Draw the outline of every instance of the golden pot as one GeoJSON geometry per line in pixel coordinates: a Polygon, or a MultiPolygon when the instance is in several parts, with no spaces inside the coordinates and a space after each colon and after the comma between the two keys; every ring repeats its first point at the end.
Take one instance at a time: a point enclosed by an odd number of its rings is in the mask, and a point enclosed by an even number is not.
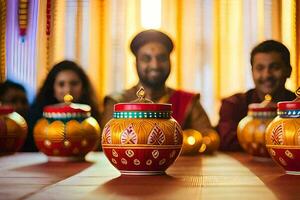
{"type": "Polygon", "coordinates": [[[296,91],[297,97],[294,101],[286,101],[277,103],[278,109],[278,116],[271,122],[267,128],[266,133],[266,145],[269,153],[274,161],[280,166],[284,169],[287,174],[294,174],[300,175],[300,100],[299,98],[300,88],[296,91]]]}
{"type": "Polygon", "coordinates": [[[0,106],[0,155],[4,155],[13,153],[18,151],[23,145],[25,141],[27,135],[28,127],[27,129],[27,124],[24,118],[16,112],[14,112],[13,108],[9,106],[0,106]]]}
{"type": "Polygon", "coordinates": [[[256,157],[269,157],[266,147],[265,138],[265,133],[266,129],[269,124],[276,116],[276,109],[277,109],[275,104],[271,102],[271,97],[267,95],[265,101],[259,104],[255,103],[249,105],[248,110],[248,115],[241,120],[238,125],[237,130],[237,136],[240,144],[245,151],[250,154],[256,157]]]}
{"type": "Polygon", "coordinates": [[[182,155],[186,155],[190,154],[190,155],[199,153],[199,151],[202,145],[202,134],[199,132],[193,129],[188,129],[183,131],[183,144],[181,153],[182,155]]]}
{"type": "Polygon", "coordinates": [[[204,130],[202,135],[203,137],[203,145],[202,143],[200,150],[199,148],[199,152],[205,153],[207,154],[211,154],[218,150],[218,149],[220,145],[220,138],[218,134],[215,130],[211,129],[206,129],[208,130],[204,130]]]}
{"type": "Polygon", "coordinates": [[[38,121],[34,128],[34,139],[38,149],[49,157],[52,161],[67,160],[83,160],[85,155],[96,148],[100,141],[100,128],[98,122],[94,118],[90,116],[90,106],[83,104],[78,104],[72,103],[67,99],[71,97],[66,96],[66,102],[64,103],[54,105],[46,106],[43,111],[43,118],[38,121]]]}

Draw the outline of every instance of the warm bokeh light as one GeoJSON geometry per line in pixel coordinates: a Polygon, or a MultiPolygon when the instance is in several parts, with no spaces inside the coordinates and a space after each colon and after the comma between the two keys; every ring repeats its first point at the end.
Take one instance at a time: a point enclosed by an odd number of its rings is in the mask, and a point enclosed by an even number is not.
{"type": "Polygon", "coordinates": [[[206,144],[202,144],[200,149],[199,150],[200,153],[206,152],[205,151],[207,147],[206,144]]]}
{"type": "Polygon", "coordinates": [[[161,26],[161,0],[150,0],[152,1],[146,0],[141,0],[141,24],[143,28],[148,29],[152,28],[155,29],[159,29],[161,26]]]}
{"type": "Polygon", "coordinates": [[[189,136],[187,139],[187,143],[190,145],[194,145],[196,141],[194,137],[193,136],[189,136]]]}
{"type": "Polygon", "coordinates": [[[183,144],[181,154],[184,155],[188,155],[197,154],[202,144],[202,135],[199,131],[192,129],[185,129],[187,130],[183,130],[183,144]]]}

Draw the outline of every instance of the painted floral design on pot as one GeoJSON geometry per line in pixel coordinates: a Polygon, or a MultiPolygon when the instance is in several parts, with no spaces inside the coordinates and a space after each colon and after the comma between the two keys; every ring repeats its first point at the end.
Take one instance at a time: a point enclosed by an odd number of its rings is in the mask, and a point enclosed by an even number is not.
{"type": "Polygon", "coordinates": [[[293,101],[286,101],[277,103],[278,109],[278,116],[271,122],[267,128],[266,135],[266,145],[269,153],[273,160],[280,166],[284,169],[287,174],[300,175],[300,97],[300,87],[296,92],[297,98],[293,101]]]}

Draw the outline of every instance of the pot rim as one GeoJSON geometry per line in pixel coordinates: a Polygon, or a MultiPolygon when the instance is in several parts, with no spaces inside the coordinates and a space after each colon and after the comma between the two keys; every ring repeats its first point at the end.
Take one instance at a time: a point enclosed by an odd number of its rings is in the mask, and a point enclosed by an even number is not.
{"type": "Polygon", "coordinates": [[[84,104],[73,103],[69,104],[61,103],[62,104],[49,105],[44,107],[43,112],[46,113],[83,113],[81,114],[89,113],[91,109],[92,108],[88,105],[84,104]]]}
{"type": "Polygon", "coordinates": [[[171,112],[172,110],[172,104],[160,103],[119,103],[114,105],[114,112],[132,111],[155,111],[160,112],[162,111],[167,112],[171,112]]]}
{"type": "Polygon", "coordinates": [[[0,107],[0,114],[2,115],[6,115],[14,112],[14,110],[12,106],[7,105],[3,105],[1,106],[0,107]]]}

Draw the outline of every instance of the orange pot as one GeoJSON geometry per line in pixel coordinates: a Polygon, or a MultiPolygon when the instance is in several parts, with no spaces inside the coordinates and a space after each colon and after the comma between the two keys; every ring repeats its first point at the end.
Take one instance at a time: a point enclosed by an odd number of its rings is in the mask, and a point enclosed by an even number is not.
{"type": "Polygon", "coordinates": [[[211,154],[218,150],[220,143],[220,138],[218,134],[215,130],[211,129],[208,129],[203,131],[203,143],[199,151],[207,154],[211,154]]]}
{"type": "Polygon", "coordinates": [[[237,134],[239,142],[243,149],[248,153],[256,157],[270,157],[266,148],[265,137],[265,133],[266,129],[269,124],[276,116],[276,104],[272,103],[269,95],[263,102],[259,104],[255,103],[249,105],[248,111],[248,115],[239,122],[237,130],[237,134]]]}
{"type": "Polygon", "coordinates": [[[0,106],[0,155],[4,155],[9,154],[16,152],[21,148],[25,141],[27,135],[28,127],[27,129],[27,124],[23,117],[14,111],[12,107],[8,106],[0,106]]]}
{"type": "Polygon", "coordinates": [[[199,153],[199,151],[202,145],[203,140],[202,135],[201,133],[195,130],[191,129],[188,129],[183,131],[183,144],[181,154],[186,155],[190,155],[199,153]]]}
{"type": "Polygon", "coordinates": [[[34,136],[35,142],[39,150],[48,156],[52,160],[56,161],[63,160],[83,160],[85,155],[96,148],[100,141],[100,128],[96,120],[90,116],[90,106],[82,104],[76,104],[66,101],[65,103],[48,106],[45,107],[43,114],[44,118],[40,119],[35,126],[34,131],[34,136]]]}

